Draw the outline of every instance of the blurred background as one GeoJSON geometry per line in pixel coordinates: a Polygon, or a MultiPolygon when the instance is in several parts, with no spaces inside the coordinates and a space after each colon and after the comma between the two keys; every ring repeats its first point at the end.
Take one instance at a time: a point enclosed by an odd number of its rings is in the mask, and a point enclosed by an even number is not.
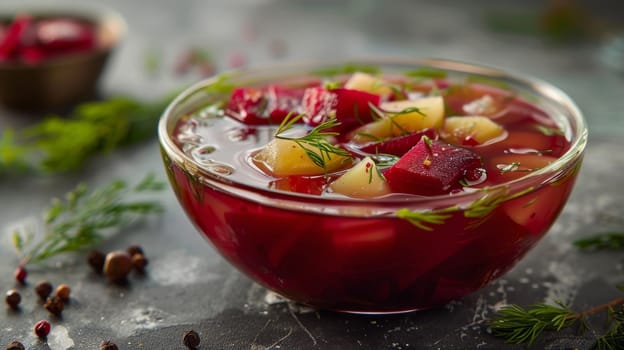
{"type": "MultiPolygon", "coordinates": [[[[279,62],[373,56],[438,57],[461,60],[488,65],[536,76],[555,83],[575,99],[590,121],[591,132],[612,134],[624,131],[621,113],[624,107],[624,1],[559,0],[541,1],[431,1],[321,0],[317,1],[257,0],[208,1],[200,0],[160,0],[138,1],[111,0],[101,3],[95,0],[83,0],[64,4],[95,3],[120,11],[128,23],[128,34],[109,65],[101,86],[104,95],[124,93],[147,98],[156,98],[186,86],[197,80],[228,69],[279,62]]],[[[40,3],[55,4],[60,2],[39,0],[40,3]]]]}
{"type": "Polygon", "coordinates": [[[316,1],[286,0],[182,1],[152,0],[146,7],[146,2],[109,1],[109,5],[119,10],[128,19],[129,35],[106,80],[106,89],[150,94],[161,93],[209,73],[247,65],[252,66],[284,61],[315,60],[330,60],[335,58],[373,56],[441,57],[494,66],[535,76],[555,83],[575,99],[590,121],[591,132],[618,133],[624,131],[624,12],[624,1],[586,1],[562,0],[540,1],[422,1],[396,0],[391,2],[370,0],[316,1]],[[185,59],[194,49],[209,62],[203,67],[185,67],[185,59]]]}

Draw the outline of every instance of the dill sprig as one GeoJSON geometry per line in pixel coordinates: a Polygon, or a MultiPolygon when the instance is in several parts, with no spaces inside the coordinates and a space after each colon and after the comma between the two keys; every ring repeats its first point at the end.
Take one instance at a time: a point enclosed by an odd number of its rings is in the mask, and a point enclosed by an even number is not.
{"type": "Polygon", "coordinates": [[[563,305],[556,306],[545,304],[537,304],[525,309],[517,305],[512,304],[502,308],[491,321],[490,326],[495,336],[503,337],[507,343],[518,344],[523,344],[530,346],[536,341],[543,331],[552,330],[558,331],[564,328],[568,328],[578,320],[578,315],[563,305]]]}
{"type": "Polygon", "coordinates": [[[306,135],[299,137],[288,137],[281,134],[292,128],[294,124],[298,122],[303,116],[303,114],[296,115],[290,114],[282,121],[276,132],[275,138],[280,139],[294,141],[297,145],[303,149],[306,154],[316,166],[326,169],[326,160],[331,160],[331,156],[351,157],[351,154],[345,150],[331,143],[328,138],[339,134],[338,132],[328,131],[330,129],[340,125],[340,122],[333,118],[331,118],[312,129],[306,135]]]}
{"type": "Polygon", "coordinates": [[[48,173],[59,173],[78,169],[92,156],[112,151],[116,148],[132,144],[154,137],[157,123],[161,113],[168,99],[155,103],[145,103],[129,98],[118,97],[105,100],[79,104],[68,116],[52,115],[20,131],[5,129],[0,134],[0,176],[20,172],[30,171],[48,173]]]}
{"type": "Polygon", "coordinates": [[[379,74],[381,71],[379,67],[372,65],[365,65],[352,63],[348,63],[340,66],[328,67],[316,70],[310,73],[314,75],[325,77],[332,77],[340,75],[346,75],[353,74],[357,72],[361,72],[371,74],[379,74]]]}
{"type": "Polygon", "coordinates": [[[432,225],[440,225],[445,223],[445,221],[451,218],[453,213],[462,212],[464,217],[470,219],[477,219],[470,227],[475,227],[482,223],[484,219],[490,215],[498,206],[504,202],[520,197],[533,191],[533,186],[521,191],[510,195],[506,189],[498,189],[492,190],[487,188],[482,190],[484,194],[478,199],[464,206],[453,205],[448,207],[425,211],[418,211],[405,208],[399,209],[395,214],[400,218],[407,220],[415,226],[426,231],[433,231],[432,225]]]}
{"type": "Polygon", "coordinates": [[[433,229],[431,225],[441,225],[448,219],[452,217],[452,213],[460,210],[459,206],[452,206],[443,209],[428,211],[413,211],[406,208],[399,209],[396,213],[397,217],[407,220],[413,225],[425,231],[432,231],[433,229]]]}
{"type": "Polygon", "coordinates": [[[543,134],[543,135],[548,136],[558,135],[563,136],[564,134],[563,130],[544,126],[542,125],[536,125],[535,128],[536,129],[543,134]]]}
{"type": "Polygon", "coordinates": [[[403,72],[403,75],[410,77],[417,78],[441,79],[448,77],[448,72],[442,70],[430,68],[419,68],[403,72]]]}
{"type": "Polygon", "coordinates": [[[156,180],[153,175],[148,175],[134,187],[129,187],[124,181],[116,180],[107,185],[89,191],[85,184],[81,184],[66,194],[64,199],[55,198],[45,212],[43,219],[43,231],[41,235],[37,236],[33,228],[24,226],[15,230],[12,237],[15,248],[21,257],[21,264],[37,263],[59,254],[81,250],[94,245],[102,241],[106,232],[119,230],[125,225],[142,215],[161,212],[162,208],[160,204],[152,200],[136,200],[132,201],[125,198],[129,193],[138,194],[152,192],[161,190],[165,184],[156,180]]]}
{"type": "Polygon", "coordinates": [[[379,108],[373,104],[369,102],[369,107],[371,111],[373,119],[378,120],[388,118],[392,126],[397,128],[403,135],[411,133],[401,125],[394,120],[395,117],[401,115],[415,113],[419,114],[424,117],[426,117],[426,114],[422,112],[420,108],[416,107],[408,107],[403,109],[399,111],[393,111],[383,110],[379,108]]]}
{"type": "Polygon", "coordinates": [[[574,241],[573,243],[578,249],[593,250],[611,249],[615,250],[622,249],[624,248],[624,233],[618,232],[604,232],[574,241]]]}
{"type": "Polygon", "coordinates": [[[530,347],[540,336],[545,331],[559,331],[573,326],[579,323],[585,328],[589,327],[585,319],[589,316],[601,312],[607,311],[611,317],[608,331],[601,335],[597,335],[593,349],[619,349],[623,346],[624,326],[624,310],[622,306],[624,302],[624,297],[620,297],[607,303],[592,307],[581,312],[576,312],[561,304],[553,305],[542,303],[524,308],[514,304],[506,306],[499,310],[489,323],[494,335],[505,339],[506,343],[517,344],[523,344],[530,347]]]}

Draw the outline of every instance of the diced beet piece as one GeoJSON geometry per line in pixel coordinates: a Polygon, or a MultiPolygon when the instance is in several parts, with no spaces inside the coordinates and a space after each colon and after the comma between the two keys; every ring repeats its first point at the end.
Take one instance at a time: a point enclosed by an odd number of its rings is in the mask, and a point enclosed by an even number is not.
{"type": "Polygon", "coordinates": [[[314,177],[295,175],[284,177],[270,182],[270,188],[286,191],[301,193],[306,194],[321,195],[326,185],[327,181],[326,176],[314,176],[314,177]]]}
{"type": "Polygon", "coordinates": [[[340,88],[331,91],[337,95],[336,114],[337,120],[341,122],[341,130],[349,130],[373,121],[373,117],[370,105],[378,107],[381,101],[381,96],[362,91],[340,88]]]}
{"type": "Polygon", "coordinates": [[[377,142],[368,144],[361,148],[361,151],[371,154],[388,154],[398,156],[402,156],[418,143],[423,136],[427,136],[431,139],[437,139],[438,135],[435,129],[429,128],[406,135],[404,135],[377,142]]]}
{"type": "Polygon", "coordinates": [[[389,185],[394,192],[408,193],[422,195],[435,195],[447,193],[452,189],[459,186],[459,182],[468,170],[483,166],[479,155],[470,150],[456,146],[437,140],[426,141],[422,139],[416,145],[384,173],[389,185]]]}
{"type": "Polygon", "coordinates": [[[75,52],[79,52],[91,50],[95,45],[95,37],[93,25],[85,21],[67,18],[56,18],[41,20],[37,22],[36,36],[39,47],[50,56],[75,52]]]}
{"type": "Polygon", "coordinates": [[[296,89],[283,87],[276,85],[270,85],[266,90],[267,108],[267,112],[271,120],[275,122],[279,121],[280,122],[290,113],[294,113],[294,115],[301,113],[301,103],[304,91],[303,89],[296,89]]]}
{"type": "Polygon", "coordinates": [[[246,124],[253,125],[280,124],[287,115],[292,112],[295,116],[300,113],[300,102],[303,95],[303,90],[286,88],[273,85],[263,89],[244,87],[234,89],[226,107],[226,114],[246,124]]]}
{"type": "Polygon", "coordinates": [[[302,112],[304,113],[303,122],[312,126],[316,126],[326,121],[329,117],[331,113],[335,110],[337,102],[337,95],[321,86],[316,86],[305,89],[302,100],[302,112]]]}
{"type": "Polygon", "coordinates": [[[244,88],[240,87],[234,89],[231,95],[225,110],[228,115],[246,124],[257,125],[268,124],[268,118],[264,117],[264,112],[266,108],[266,100],[261,90],[253,88],[244,88]]]}
{"type": "Polygon", "coordinates": [[[40,62],[46,58],[46,54],[37,46],[31,46],[29,47],[25,47],[20,50],[20,57],[23,62],[31,64],[35,64],[40,62]]]}
{"type": "Polygon", "coordinates": [[[305,113],[304,122],[309,125],[316,126],[326,121],[333,115],[341,124],[339,128],[340,131],[347,131],[361,125],[371,122],[373,119],[370,104],[378,107],[381,101],[381,96],[362,91],[349,89],[340,88],[328,90],[323,87],[313,87],[305,90],[302,102],[303,113],[305,113]]]}
{"type": "Polygon", "coordinates": [[[15,17],[13,21],[4,32],[4,36],[0,41],[0,61],[9,60],[12,56],[16,54],[20,47],[23,37],[25,36],[31,25],[32,19],[29,15],[22,14],[15,17]]]}

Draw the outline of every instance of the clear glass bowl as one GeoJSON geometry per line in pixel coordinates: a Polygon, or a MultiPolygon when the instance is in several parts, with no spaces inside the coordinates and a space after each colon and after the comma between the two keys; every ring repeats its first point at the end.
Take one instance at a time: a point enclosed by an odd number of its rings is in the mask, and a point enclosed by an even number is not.
{"type": "MultiPolygon", "coordinates": [[[[288,65],[234,72],[200,82],[180,94],[165,111],[159,124],[159,138],[166,172],[179,201],[196,227],[229,262],[263,286],[293,300],[319,308],[358,313],[390,313],[426,309],[469,294],[504,274],[535,245],[550,227],[562,209],[572,189],[581,164],[587,137],[586,122],[573,101],[556,87],[540,80],[495,69],[447,60],[378,59],[344,62],[288,65]],[[331,198],[279,191],[241,181],[235,175],[243,166],[234,150],[219,148],[220,140],[192,140],[184,147],[173,138],[179,120],[229,96],[227,86],[239,85],[291,84],[309,79],[313,72],[347,65],[374,65],[389,75],[419,69],[447,71],[450,79],[476,78],[509,86],[527,101],[548,112],[562,128],[571,145],[565,154],[547,166],[514,180],[473,192],[429,197],[395,197],[366,200],[331,198]],[[201,142],[217,145],[206,158],[190,156],[201,142]]],[[[216,133],[228,138],[231,131],[225,130],[216,133]]]]}

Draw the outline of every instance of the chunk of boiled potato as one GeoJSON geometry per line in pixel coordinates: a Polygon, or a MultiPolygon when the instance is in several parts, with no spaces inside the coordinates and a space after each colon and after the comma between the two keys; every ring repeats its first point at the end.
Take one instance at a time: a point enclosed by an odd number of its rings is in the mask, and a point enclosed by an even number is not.
{"type": "Polygon", "coordinates": [[[384,113],[384,117],[375,121],[364,125],[355,130],[352,141],[356,143],[364,143],[384,139],[414,132],[429,128],[440,129],[444,123],[444,99],[440,96],[428,97],[413,100],[406,100],[385,102],[380,105],[380,110],[384,113]]]}
{"type": "Polygon", "coordinates": [[[446,118],[442,131],[443,138],[448,142],[453,144],[460,145],[474,144],[474,140],[478,144],[482,144],[499,137],[505,133],[505,129],[500,125],[495,122],[488,117],[482,116],[455,116],[446,118]]]}
{"type": "Polygon", "coordinates": [[[322,155],[318,148],[307,144],[297,144],[294,140],[276,139],[270,142],[254,156],[254,161],[258,163],[276,177],[280,177],[294,175],[320,175],[337,170],[347,165],[351,164],[351,157],[334,154],[323,154],[325,167],[321,167],[314,163],[303,148],[320,155],[322,155]]]}
{"type": "Polygon", "coordinates": [[[378,77],[365,73],[360,72],[356,72],[348,79],[343,88],[349,89],[363,91],[379,95],[383,97],[386,97],[392,94],[392,90],[388,84],[384,81],[378,77]]]}
{"type": "Polygon", "coordinates": [[[370,157],[366,157],[330,184],[330,188],[335,192],[349,197],[360,198],[371,198],[381,196],[390,193],[389,187],[384,177],[378,172],[376,164],[370,157]]]}

